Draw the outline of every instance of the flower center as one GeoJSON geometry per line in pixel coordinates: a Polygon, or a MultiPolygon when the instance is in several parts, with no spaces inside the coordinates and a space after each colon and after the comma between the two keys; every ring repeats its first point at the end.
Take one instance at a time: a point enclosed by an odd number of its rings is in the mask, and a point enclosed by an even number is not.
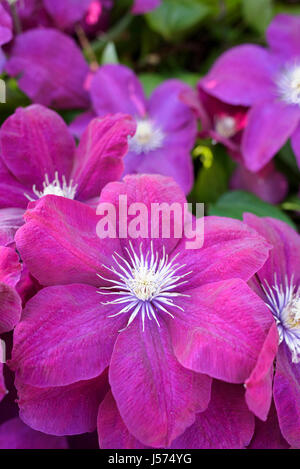
{"type": "Polygon", "coordinates": [[[114,295],[117,297],[111,301],[102,302],[105,305],[120,305],[120,311],[109,317],[113,317],[121,314],[130,313],[126,328],[140,313],[144,330],[145,323],[145,317],[150,320],[154,319],[159,327],[160,325],[157,316],[158,313],[164,313],[174,318],[174,316],[169,310],[178,309],[182,310],[182,308],[174,303],[175,297],[184,297],[189,296],[182,293],[178,292],[178,288],[187,282],[184,278],[192,272],[179,273],[185,266],[175,262],[179,254],[175,256],[170,260],[164,248],[161,255],[154,251],[152,242],[151,248],[144,253],[141,243],[137,254],[130,242],[130,249],[125,248],[128,256],[128,260],[116,253],[113,257],[115,266],[110,267],[104,266],[108,272],[113,273],[113,278],[106,278],[99,275],[101,279],[111,284],[111,286],[101,287],[99,293],[105,295],[114,295]]]}
{"type": "Polygon", "coordinates": [[[162,146],[164,138],[164,134],[159,128],[155,127],[152,121],[147,119],[137,120],[137,127],[135,135],[129,139],[129,148],[137,154],[146,153],[159,148],[162,146]]]}
{"type": "MultiPolygon", "coordinates": [[[[73,185],[73,180],[70,181],[68,185],[66,181],[65,176],[62,176],[62,184],[58,177],[57,171],[55,174],[55,178],[51,183],[47,174],[45,176],[45,180],[43,183],[43,190],[38,191],[35,184],[32,189],[37,198],[40,198],[46,195],[54,195],[72,199],[76,198],[75,197],[77,185],[73,185]]],[[[27,195],[29,194],[24,194],[26,198],[27,198],[31,201],[37,200],[27,195]]]]}
{"type": "Polygon", "coordinates": [[[280,96],[286,103],[291,104],[296,104],[300,105],[300,64],[295,64],[288,67],[282,71],[280,76],[277,82],[277,85],[280,96]]]}
{"type": "Polygon", "coordinates": [[[223,116],[221,117],[217,117],[215,123],[215,129],[217,133],[221,136],[225,138],[229,138],[235,135],[237,131],[236,122],[234,118],[230,116],[223,116]]]}
{"type": "Polygon", "coordinates": [[[267,298],[267,305],[271,311],[275,319],[278,330],[280,342],[285,341],[291,352],[292,356],[292,361],[296,363],[300,362],[300,286],[296,287],[293,283],[293,276],[290,281],[286,276],[284,284],[278,284],[275,277],[273,286],[269,286],[266,281],[263,289],[267,298]]]}

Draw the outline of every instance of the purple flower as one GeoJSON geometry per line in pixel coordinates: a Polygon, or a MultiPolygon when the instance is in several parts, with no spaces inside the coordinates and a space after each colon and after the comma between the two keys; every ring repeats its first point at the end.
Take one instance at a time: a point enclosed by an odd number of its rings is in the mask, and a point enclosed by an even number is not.
{"type": "MultiPolygon", "coordinates": [[[[16,234],[17,249],[32,275],[45,287],[27,303],[21,321],[15,331],[11,367],[15,371],[21,419],[34,429],[57,435],[80,433],[95,429],[98,408],[108,389],[106,372],[109,365],[109,382],[121,416],[130,433],[145,445],[157,447],[168,445],[194,423],[196,414],[206,409],[210,399],[211,377],[235,383],[242,383],[250,374],[256,362],[272,320],[263,301],[248,287],[247,282],[266,261],[269,245],[254,231],[238,220],[210,217],[205,218],[205,236],[203,248],[196,250],[186,250],[184,237],[145,239],[111,238],[99,239],[95,228],[101,218],[87,205],[65,198],[50,195],[30,204],[25,216],[26,223],[16,234]]],[[[186,201],[183,193],[173,180],[160,176],[126,176],[123,182],[110,183],[102,191],[100,202],[111,203],[117,207],[120,195],[127,196],[128,203],[143,202],[150,209],[152,203],[176,203],[182,206],[186,201]]]]}
{"type": "MultiPolygon", "coordinates": [[[[184,433],[174,440],[169,448],[176,449],[241,449],[248,445],[253,435],[254,429],[254,416],[247,408],[244,397],[244,391],[241,385],[234,385],[215,380],[214,379],[212,388],[211,399],[207,409],[197,414],[194,423],[186,429],[184,433]]],[[[121,417],[111,391],[105,397],[99,408],[98,419],[98,428],[99,446],[103,449],[143,449],[148,448],[130,434],[121,417]]]]}
{"type": "Polygon", "coordinates": [[[242,164],[237,167],[232,176],[230,183],[231,190],[245,190],[253,193],[262,199],[272,204],[278,204],[286,197],[288,190],[288,184],[287,180],[283,174],[277,171],[272,161],[271,161],[262,169],[256,173],[254,173],[246,169],[242,164]]]}
{"type": "Polygon", "coordinates": [[[2,45],[8,43],[12,38],[12,20],[9,14],[0,3],[0,72],[1,74],[5,61],[5,57],[3,52],[1,48],[2,45]]]}
{"type": "Polygon", "coordinates": [[[277,15],[267,30],[267,39],[271,50],[250,44],[236,47],[223,54],[217,61],[206,77],[200,82],[201,86],[206,92],[228,104],[250,107],[247,125],[242,138],[242,152],[246,167],[253,172],[258,171],[263,168],[290,137],[293,149],[300,165],[300,18],[287,15],[277,15]]]}
{"type": "Polygon", "coordinates": [[[67,449],[68,447],[67,441],[65,437],[60,438],[35,431],[26,425],[18,418],[13,418],[0,425],[0,449],[67,449]]]}
{"type": "Polygon", "coordinates": [[[266,420],[273,395],[281,432],[286,441],[293,447],[300,447],[300,324],[300,273],[299,269],[300,255],[300,236],[290,227],[281,221],[268,218],[259,218],[251,214],[246,214],[245,221],[268,241],[273,247],[267,261],[252,281],[252,287],[264,300],[268,307],[273,318],[273,322],[260,353],[256,366],[246,382],[246,399],[249,407],[261,420],[266,420]],[[274,373],[274,360],[276,356],[276,364],[274,373]]]}
{"type": "MultiPolygon", "coordinates": [[[[135,132],[135,125],[130,116],[120,114],[92,120],[82,137],[77,148],[67,126],[61,117],[53,111],[39,105],[32,105],[26,108],[20,108],[4,122],[0,130],[0,151],[1,155],[0,170],[1,179],[0,184],[0,208],[17,207],[25,209],[29,200],[35,200],[47,194],[53,194],[93,204],[93,199],[97,204],[97,199],[106,183],[120,178],[124,168],[123,157],[126,153],[128,148],[127,138],[135,132]]],[[[18,225],[17,218],[21,213],[16,210],[8,213],[7,209],[3,215],[6,220],[12,218],[14,226],[18,225]]],[[[3,222],[3,237],[8,236],[3,222]]]]}
{"type": "MultiPolygon", "coordinates": [[[[98,116],[102,116],[108,113],[124,112],[133,116],[137,123],[136,133],[129,143],[129,152],[124,160],[125,166],[124,174],[141,173],[156,173],[173,177],[186,193],[190,192],[193,182],[193,167],[190,152],[194,144],[197,130],[195,117],[192,111],[180,100],[180,94],[190,89],[188,86],[178,80],[168,80],[156,88],[148,101],[145,96],[141,84],[131,69],[121,65],[105,65],[99,68],[91,82],[90,94],[94,110],[98,116]]],[[[91,114],[87,113],[80,117],[80,127],[78,118],[73,124],[78,132],[79,127],[84,128],[91,114]]]]}
{"type": "Polygon", "coordinates": [[[53,106],[59,108],[76,108],[87,107],[89,103],[87,91],[84,88],[84,84],[89,71],[89,67],[74,40],[63,33],[54,29],[46,28],[35,28],[18,35],[15,39],[10,55],[9,59],[6,64],[5,69],[10,76],[19,77],[18,82],[20,89],[27,94],[32,101],[47,106],[53,106]]]}
{"type": "Polygon", "coordinates": [[[19,320],[21,313],[21,300],[15,288],[20,280],[21,272],[21,265],[17,253],[12,248],[0,246],[0,251],[0,334],[12,330],[19,320]]]}

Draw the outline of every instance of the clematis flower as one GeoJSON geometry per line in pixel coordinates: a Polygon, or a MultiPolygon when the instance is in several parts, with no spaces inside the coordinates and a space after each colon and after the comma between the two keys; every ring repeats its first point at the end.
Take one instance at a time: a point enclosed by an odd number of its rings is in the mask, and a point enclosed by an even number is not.
{"type": "Polygon", "coordinates": [[[17,35],[5,67],[6,72],[13,77],[18,77],[18,84],[21,90],[34,102],[48,106],[53,106],[57,108],[84,108],[89,105],[88,94],[84,88],[84,84],[89,71],[88,65],[81,51],[73,39],[60,31],[49,28],[36,28],[17,35]]]}
{"type": "MultiPolygon", "coordinates": [[[[0,130],[0,152],[1,156],[0,169],[1,178],[0,187],[0,207],[6,210],[4,216],[12,219],[14,226],[18,225],[17,217],[22,215],[22,211],[28,206],[28,200],[36,200],[48,194],[52,194],[93,204],[107,182],[120,178],[123,171],[123,157],[126,153],[128,148],[127,138],[135,132],[135,125],[130,116],[118,115],[95,119],[90,123],[77,148],[67,126],[61,117],[53,111],[39,105],[32,105],[26,108],[20,108],[4,122],[0,130]],[[6,207],[15,207],[20,209],[11,209],[6,207]]],[[[11,235],[11,231],[7,233],[3,224],[3,237],[11,235]]]]}
{"type": "Polygon", "coordinates": [[[264,422],[256,418],[254,434],[248,449],[287,449],[291,446],[286,442],[281,433],[278,421],[278,419],[274,403],[273,401],[266,421],[264,422]]]}
{"type": "Polygon", "coordinates": [[[23,423],[18,417],[7,421],[0,426],[0,449],[67,449],[68,446],[66,438],[62,437],[61,438],[34,431],[23,423]]]}
{"type": "Polygon", "coordinates": [[[288,192],[288,182],[285,176],[276,169],[272,161],[271,161],[261,170],[256,173],[247,170],[243,164],[238,165],[233,174],[230,183],[231,190],[245,190],[253,193],[263,200],[272,204],[278,204],[285,198],[288,192]]]}
{"type": "Polygon", "coordinates": [[[246,399],[249,407],[261,420],[267,420],[273,394],[280,430],[285,440],[294,448],[300,447],[300,358],[300,281],[299,272],[300,250],[300,236],[290,227],[283,222],[269,218],[259,218],[251,214],[245,214],[245,220],[248,225],[257,230],[273,246],[268,259],[252,281],[252,287],[265,301],[273,318],[273,322],[260,353],[256,366],[250,376],[246,381],[246,399]]]}
{"type": "MultiPolygon", "coordinates": [[[[90,89],[90,94],[94,110],[99,117],[109,113],[124,112],[131,115],[135,118],[137,125],[136,133],[129,143],[129,151],[124,161],[125,165],[124,174],[141,173],[156,173],[173,177],[186,193],[190,192],[193,182],[193,168],[190,153],[195,141],[197,129],[195,115],[179,98],[179,94],[191,88],[178,80],[168,80],[156,88],[148,102],[146,99],[141,84],[132,70],[122,65],[109,64],[99,68],[91,82],[90,89]]],[[[80,126],[77,118],[73,124],[77,131],[81,128],[85,128],[86,123],[91,117],[91,112],[79,117],[80,126]]]]}
{"type": "MultiPolygon", "coordinates": [[[[255,365],[272,320],[263,301],[252,291],[246,283],[265,262],[268,255],[269,245],[254,231],[238,220],[209,217],[205,219],[205,236],[203,248],[196,250],[186,250],[185,237],[177,238],[173,232],[170,238],[98,238],[96,228],[101,218],[87,205],[66,198],[50,195],[31,203],[25,215],[26,224],[16,233],[17,248],[32,275],[45,287],[27,302],[21,321],[15,330],[11,367],[15,371],[21,419],[34,429],[57,435],[79,433],[95,429],[98,408],[108,389],[103,389],[103,375],[109,365],[109,382],[122,419],[131,434],[146,446],[166,447],[194,423],[196,414],[206,409],[210,399],[211,377],[234,383],[243,383],[255,365]]],[[[182,191],[172,179],[156,175],[126,176],[123,182],[109,183],[102,191],[100,202],[118,207],[119,195],[127,196],[128,204],[141,202],[149,208],[153,202],[185,204],[186,200],[182,191]]]]}
{"type": "MultiPolygon", "coordinates": [[[[234,385],[214,380],[212,390],[211,399],[208,408],[204,411],[196,415],[195,421],[184,433],[174,440],[172,444],[169,448],[174,449],[241,449],[247,446],[252,437],[254,430],[254,416],[247,408],[244,397],[244,391],[240,385],[234,385]]],[[[140,442],[130,434],[121,417],[111,391],[105,397],[99,408],[98,419],[98,427],[99,445],[101,449],[142,449],[149,448],[140,442]]]]}
{"type": "Polygon", "coordinates": [[[5,61],[5,56],[1,48],[2,45],[8,43],[12,38],[12,21],[11,17],[7,11],[4,8],[2,4],[0,4],[0,72],[1,74],[5,61]]]}
{"type": "Polygon", "coordinates": [[[216,98],[230,105],[250,107],[247,119],[247,125],[243,133],[241,148],[245,164],[250,171],[257,172],[263,168],[290,137],[295,154],[300,166],[300,17],[280,14],[274,18],[267,31],[267,38],[269,49],[249,44],[238,46],[226,52],[220,57],[207,75],[201,80],[200,85],[204,91],[216,98]]]}

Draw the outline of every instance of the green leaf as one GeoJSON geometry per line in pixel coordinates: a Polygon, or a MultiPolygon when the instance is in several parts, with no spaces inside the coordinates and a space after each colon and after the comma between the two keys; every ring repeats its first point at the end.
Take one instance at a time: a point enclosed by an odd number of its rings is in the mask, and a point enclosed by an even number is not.
{"type": "Polygon", "coordinates": [[[290,218],[282,211],[279,208],[261,200],[253,194],[242,191],[232,191],[227,193],[220,197],[216,204],[212,205],[209,209],[209,215],[214,215],[242,219],[245,212],[249,212],[261,217],[272,217],[284,221],[295,229],[297,229],[290,218]]]}
{"type": "Polygon", "coordinates": [[[115,46],[113,42],[108,42],[105,47],[103,51],[101,59],[101,63],[102,65],[107,64],[118,64],[119,62],[117,52],[115,46]]]}
{"type": "Polygon", "coordinates": [[[273,0],[243,0],[242,4],[243,10],[243,16],[246,23],[260,33],[264,33],[265,30],[269,24],[273,16],[273,0]]]}
{"type": "Polygon", "coordinates": [[[291,196],[281,204],[282,209],[289,211],[291,211],[300,212],[300,197],[296,195],[292,195],[294,196],[291,196]]]}
{"type": "Polygon", "coordinates": [[[183,34],[188,32],[200,23],[207,15],[211,9],[200,0],[164,0],[159,7],[146,15],[145,14],[149,26],[156,32],[160,33],[166,40],[175,41],[181,38],[183,34]]]}
{"type": "Polygon", "coordinates": [[[149,97],[155,88],[162,83],[165,79],[165,77],[154,73],[143,73],[139,75],[139,78],[143,86],[146,95],[149,97]]]}

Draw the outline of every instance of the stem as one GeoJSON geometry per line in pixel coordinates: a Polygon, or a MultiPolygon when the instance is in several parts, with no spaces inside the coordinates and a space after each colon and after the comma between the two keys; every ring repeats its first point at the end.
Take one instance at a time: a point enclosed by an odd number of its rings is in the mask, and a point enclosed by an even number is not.
{"type": "Polygon", "coordinates": [[[11,14],[13,19],[14,27],[17,34],[21,34],[22,32],[22,28],[21,23],[18,12],[16,6],[15,2],[11,2],[10,5],[11,14]]]}
{"type": "Polygon", "coordinates": [[[81,25],[77,24],[75,27],[75,31],[81,46],[87,58],[90,63],[92,68],[96,70],[98,66],[97,58],[91,45],[81,25]]]}

